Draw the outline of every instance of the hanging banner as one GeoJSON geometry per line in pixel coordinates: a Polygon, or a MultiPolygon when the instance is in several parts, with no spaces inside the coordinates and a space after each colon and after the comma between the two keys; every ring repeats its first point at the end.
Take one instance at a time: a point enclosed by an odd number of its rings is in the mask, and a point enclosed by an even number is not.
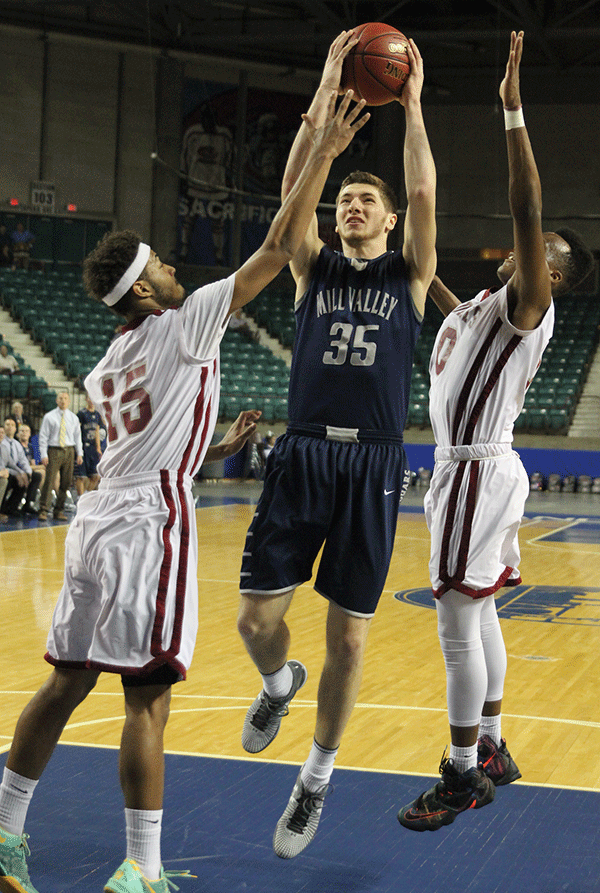
{"type": "MultiPolygon", "coordinates": [[[[181,161],[181,171],[187,176],[181,180],[177,253],[179,261],[205,266],[232,266],[232,234],[238,199],[233,189],[236,169],[236,126],[238,87],[188,78],[184,86],[184,110],[181,161]]],[[[301,116],[310,103],[310,97],[249,88],[247,94],[247,113],[243,165],[243,192],[249,194],[241,196],[241,252],[243,261],[261,245],[280,203],[281,182],[290,149],[301,122],[301,116]]],[[[360,167],[371,143],[370,122],[360,136],[336,163],[343,171],[340,179],[351,170],[360,167]]]]}

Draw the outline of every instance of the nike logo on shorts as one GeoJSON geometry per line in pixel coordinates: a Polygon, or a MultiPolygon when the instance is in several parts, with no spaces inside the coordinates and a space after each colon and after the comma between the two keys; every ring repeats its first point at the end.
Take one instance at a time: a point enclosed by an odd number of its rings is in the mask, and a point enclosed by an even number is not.
{"type": "Polygon", "coordinates": [[[390,490],[388,490],[384,488],[384,495],[389,495],[395,492],[395,490],[394,489],[390,490]]]}

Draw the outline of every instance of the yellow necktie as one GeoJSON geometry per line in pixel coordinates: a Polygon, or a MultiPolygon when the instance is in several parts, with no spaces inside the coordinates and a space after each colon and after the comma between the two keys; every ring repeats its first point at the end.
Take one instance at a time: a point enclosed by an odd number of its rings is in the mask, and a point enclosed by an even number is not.
{"type": "Polygon", "coordinates": [[[66,422],[64,413],[63,412],[61,420],[59,434],[59,447],[64,448],[66,444],[66,422]]]}

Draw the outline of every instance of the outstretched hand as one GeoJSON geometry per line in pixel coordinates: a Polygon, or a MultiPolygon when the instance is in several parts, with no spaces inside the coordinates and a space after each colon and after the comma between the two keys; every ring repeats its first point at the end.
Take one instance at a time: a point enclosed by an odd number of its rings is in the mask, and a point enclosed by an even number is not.
{"type": "Polygon", "coordinates": [[[353,30],[348,31],[343,31],[335,39],[330,47],[321,78],[320,86],[341,93],[340,84],[344,59],[352,48],[357,44],[359,39],[355,36],[353,30]]]}
{"type": "Polygon", "coordinates": [[[336,157],[347,148],[356,133],[370,119],[370,113],[366,113],[359,118],[366,104],[365,100],[361,100],[350,109],[350,104],[354,96],[353,90],[348,90],[341,101],[336,112],[336,92],[332,90],[325,120],[322,126],[316,128],[307,113],[302,115],[303,120],[308,130],[309,136],[317,151],[321,150],[336,157]]]}
{"type": "Polygon", "coordinates": [[[508,110],[514,110],[521,107],[519,71],[522,54],[524,33],[522,30],[517,34],[514,30],[511,34],[511,45],[505,76],[500,85],[499,92],[504,108],[508,110]]]}
{"type": "Polygon", "coordinates": [[[204,462],[214,461],[230,457],[241,450],[244,445],[250,437],[256,430],[256,424],[262,413],[258,410],[247,410],[241,412],[225,434],[219,443],[209,447],[205,457],[204,462]]]}

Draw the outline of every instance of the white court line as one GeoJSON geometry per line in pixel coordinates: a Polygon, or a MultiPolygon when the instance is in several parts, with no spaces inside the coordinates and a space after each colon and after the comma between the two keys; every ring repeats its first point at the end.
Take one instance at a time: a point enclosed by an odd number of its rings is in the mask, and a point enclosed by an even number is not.
{"type": "MultiPolygon", "coordinates": [[[[210,753],[173,750],[165,750],[165,754],[169,755],[218,760],[255,763],[259,762],[271,765],[286,765],[298,767],[298,762],[280,759],[271,759],[255,756],[245,756],[217,755],[210,753]]],[[[405,769],[377,769],[345,765],[336,763],[336,769],[358,772],[366,772],[398,776],[429,777],[423,773],[405,769]]],[[[596,793],[600,789],[600,785],[596,787],[591,787],[571,785],[561,785],[546,783],[517,781],[512,783],[521,786],[589,792],[596,793]]],[[[58,746],[80,747],[118,751],[119,745],[94,744],[61,740],[58,746]]],[[[8,751],[10,744],[0,746],[0,754],[8,751]]],[[[437,778],[437,775],[431,775],[432,778],[437,778]]]]}
{"type": "Polygon", "coordinates": [[[582,521],[587,521],[587,518],[578,518],[570,521],[570,523],[566,523],[558,527],[557,527],[527,541],[529,543],[533,543],[537,541],[543,540],[547,537],[571,528],[577,526],[582,521]]]}
{"type": "MultiPolygon", "coordinates": [[[[238,705],[179,708],[171,709],[171,714],[201,712],[207,712],[213,710],[242,710],[247,708],[251,702],[250,698],[241,696],[189,695],[178,695],[174,692],[173,697],[188,699],[223,701],[231,700],[244,702],[238,705]]],[[[554,717],[521,714],[503,713],[503,717],[519,720],[570,725],[600,729],[600,722],[554,717]]],[[[410,705],[379,704],[359,702],[355,704],[355,709],[438,713],[445,714],[448,709],[410,705]]],[[[99,724],[112,721],[123,721],[124,715],[120,714],[115,716],[89,720],[67,725],[64,730],[99,724]]],[[[306,700],[295,698],[294,705],[313,708],[317,706],[317,702],[313,700],[306,700]]],[[[123,697],[120,693],[92,693],[87,697],[123,697]]],[[[28,695],[34,693],[25,691],[0,691],[0,695],[28,695]]]]}

